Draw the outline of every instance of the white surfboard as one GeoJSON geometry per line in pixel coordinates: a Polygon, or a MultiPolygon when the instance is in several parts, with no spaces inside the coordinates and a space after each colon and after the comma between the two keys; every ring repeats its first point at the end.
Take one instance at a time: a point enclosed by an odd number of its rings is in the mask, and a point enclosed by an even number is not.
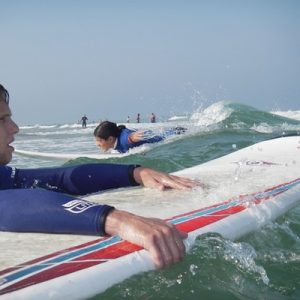
{"type": "Polygon", "coordinates": [[[25,150],[15,149],[15,154],[34,158],[41,158],[53,160],[59,160],[66,161],[80,158],[101,159],[107,159],[116,157],[120,157],[125,156],[130,154],[128,153],[123,154],[121,153],[101,153],[97,154],[83,153],[61,153],[45,152],[31,151],[25,150]]]}
{"type": "MultiPolygon", "coordinates": [[[[102,153],[82,153],[84,152],[76,153],[64,153],[48,152],[32,151],[20,149],[14,149],[14,154],[29,157],[36,159],[44,159],[54,161],[63,161],[65,162],[71,160],[80,158],[101,159],[119,158],[135,154],[139,154],[144,153],[160,145],[160,143],[154,143],[152,144],[144,144],[138,147],[130,149],[125,153],[120,153],[115,150],[110,151],[112,152],[102,153]]],[[[170,138],[168,141],[172,140],[170,138]]]]}
{"type": "MultiPolygon", "coordinates": [[[[206,187],[187,191],[159,191],[142,188],[121,189],[87,197],[90,200],[105,203],[143,215],[166,218],[181,230],[189,233],[186,243],[187,249],[191,246],[197,236],[207,232],[216,232],[227,238],[234,240],[256,229],[279,216],[300,203],[300,136],[275,139],[258,143],[207,163],[183,170],[175,174],[200,179],[206,187]]],[[[0,299],[86,299],[104,291],[111,286],[137,273],[154,269],[148,252],[117,237],[104,239],[85,236],[0,232],[0,299]]]]}

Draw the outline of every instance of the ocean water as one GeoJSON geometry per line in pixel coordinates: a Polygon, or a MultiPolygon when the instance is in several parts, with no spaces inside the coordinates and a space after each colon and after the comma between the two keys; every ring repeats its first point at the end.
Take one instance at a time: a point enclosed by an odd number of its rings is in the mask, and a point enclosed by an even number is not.
{"type": "MultiPolygon", "coordinates": [[[[291,299],[300,299],[300,205],[282,217],[259,230],[233,242],[215,234],[208,234],[199,238],[183,261],[165,270],[149,272],[137,275],[109,289],[92,299],[291,299]]],[[[11,165],[22,168],[45,167],[78,164],[89,162],[111,163],[136,163],[169,172],[175,171],[202,163],[264,140],[279,136],[300,135],[300,111],[268,112],[237,103],[218,102],[203,110],[196,111],[187,116],[173,116],[170,121],[167,118],[156,123],[127,124],[128,127],[139,129],[150,129],[157,133],[174,126],[182,126],[188,129],[186,134],[178,135],[161,143],[139,147],[126,156],[110,157],[103,155],[103,159],[95,160],[82,157],[76,159],[63,161],[55,158],[55,154],[97,154],[101,152],[96,148],[93,137],[93,130],[97,124],[91,122],[85,130],[79,124],[63,124],[22,126],[14,144],[15,148],[28,151],[52,153],[53,158],[43,158],[36,156],[25,156],[15,154],[11,165]]]]}

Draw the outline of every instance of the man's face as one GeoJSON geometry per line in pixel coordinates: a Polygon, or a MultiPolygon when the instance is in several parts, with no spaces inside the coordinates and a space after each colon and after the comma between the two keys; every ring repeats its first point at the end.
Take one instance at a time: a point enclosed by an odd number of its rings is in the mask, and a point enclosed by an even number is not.
{"type": "MultiPolygon", "coordinates": [[[[14,140],[14,136],[17,132],[18,134],[19,129],[15,122],[12,120],[11,116],[11,112],[9,107],[5,102],[0,99],[0,165],[4,165],[10,162],[12,157],[12,153],[15,149],[10,145],[14,140]]],[[[0,96],[1,98],[1,93],[0,96]]]]}

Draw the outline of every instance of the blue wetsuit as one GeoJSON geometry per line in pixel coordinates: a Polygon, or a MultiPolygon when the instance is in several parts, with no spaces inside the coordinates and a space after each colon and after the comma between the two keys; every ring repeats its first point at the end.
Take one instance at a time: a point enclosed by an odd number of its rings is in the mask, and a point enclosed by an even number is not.
{"type": "Polygon", "coordinates": [[[139,146],[146,143],[155,143],[161,141],[166,137],[162,136],[161,136],[150,134],[152,132],[148,131],[144,132],[149,136],[138,142],[129,142],[129,135],[134,132],[135,132],[135,130],[131,130],[127,128],[124,129],[122,129],[122,130],[119,137],[118,138],[117,144],[115,148],[115,150],[119,151],[119,152],[123,153],[127,152],[130,148],[138,147],[139,146]]]}
{"type": "Polygon", "coordinates": [[[148,143],[155,143],[159,142],[172,135],[184,133],[186,130],[186,128],[180,127],[176,127],[168,129],[161,135],[156,135],[155,133],[150,130],[144,131],[144,137],[141,141],[135,142],[129,142],[129,137],[131,133],[136,132],[135,130],[131,130],[127,128],[122,129],[122,130],[119,137],[118,136],[117,144],[115,148],[115,150],[119,151],[120,153],[124,153],[128,151],[131,148],[137,147],[143,144],[148,143]]]}
{"type": "Polygon", "coordinates": [[[0,166],[0,230],[5,231],[36,232],[67,233],[101,235],[105,235],[104,227],[106,216],[114,207],[90,202],[70,195],[84,195],[108,189],[138,185],[135,181],[133,175],[134,165],[100,164],[87,164],[77,166],[57,168],[33,169],[17,169],[6,166],[0,166]]]}

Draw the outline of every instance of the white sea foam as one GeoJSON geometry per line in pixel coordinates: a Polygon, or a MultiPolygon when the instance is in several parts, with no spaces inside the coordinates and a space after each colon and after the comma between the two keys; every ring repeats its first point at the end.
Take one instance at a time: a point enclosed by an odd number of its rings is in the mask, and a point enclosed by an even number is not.
{"type": "Polygon", "coordinates": [[[276,132],[281,134],[284,135],[285,133],[285,131],[294,131],[298,132],[300,131],[300,127],[299,125],[295,125],[284,123],[279,125],[273,126],[266,123],[262,123],[258,124],[254,124],[250,129],[260,133],[272,133],[276,132]]]}
{"type": "Polygon", "coordinates": [[[296,111],[291,110],[287,110],[289,111],[271,111],[271,113],[285,117],[293,119],[298,120],[300,121],[300,110],[294,110],[296,111]]]}
{"type": "Polygon", "coordinates": [[[208,107],[202,111],[199,111],[192,114],[191,119],[191,120],[195,122],[196,125],[201,126],[206,126],[219,123],[220,122],[226,119],[230,116],[233,111],[234,110],[230,108],[225,105],[224,102],[217,102],[208,107]]]}
{"type": "Polygon", "coordinates": [[[174,121],[187,120],[188,117],[186,116],[173,116],[169,118],[168,121],[174,121]]]}

